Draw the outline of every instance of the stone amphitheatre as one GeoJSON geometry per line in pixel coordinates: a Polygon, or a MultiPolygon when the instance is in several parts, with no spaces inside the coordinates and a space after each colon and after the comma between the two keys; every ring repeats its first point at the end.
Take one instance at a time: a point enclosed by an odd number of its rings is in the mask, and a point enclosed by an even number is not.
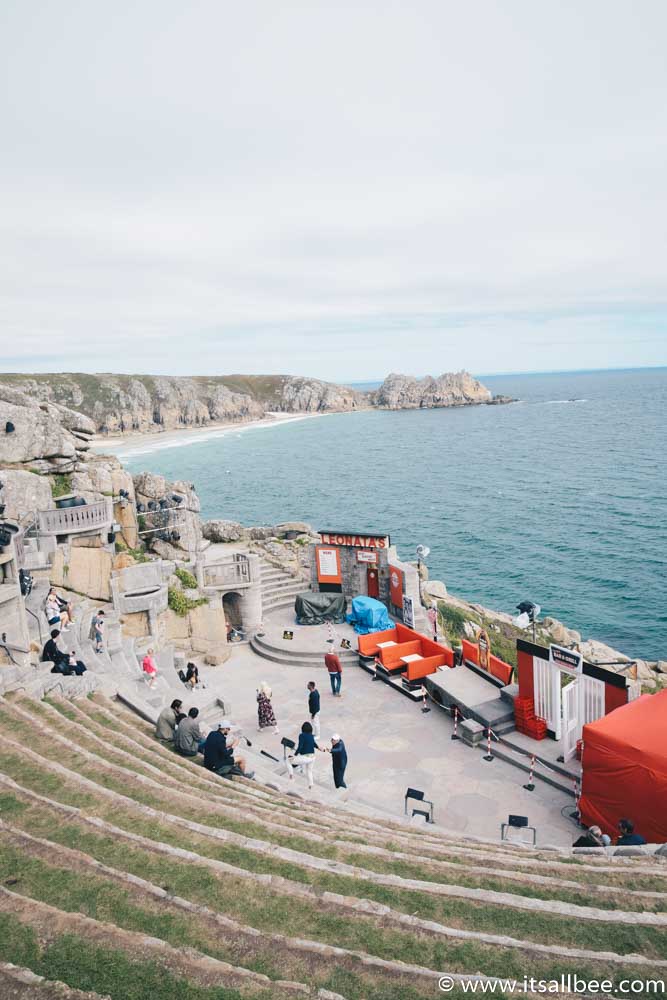
{"type": "MultiPolygon", "coordinates": [[[[529,792],[526,773],[501,754],[485,765],[479,747],[452,740],[453,720],[434,703],[430,712],[362,671],[354,647],[341,649],[344,677],[341,703],[331,699],[322,660],[329,632],[321,625],[290,647],[281,635],[293,626],[294,597],[308,585],[312,529],[296,523],[249,529],[223,521],[201,526],[195,484],[127,474],[118,460],[90,449],[97,424],[71,407],[3,384],[0,388],[0,502],[8,534],[0,536],[0,997],[21,1000],[110,997],[116,1000],[309,997],[384,1000],[469,994],[662,996],[667,975],[667,857],[662,849],[573,851],[575,797],[565,771],[543,774],[529,792]],[[313,675],[322,693],[322,735],[342,731],[350,752],[349,791],[336,792],[325,758],[311,794],[301,779],[290,780],[279,737],[256,732],[255,690],[262,679],[271,684],[280,733],[292,737],[306,716],[306,683],[313,675]],[[154,738],[157,713],[176,697],[199,707],[205,730],[229,715],[252,744],[244,748],[255,778],[221,779],[154,738]],[[73,603],[74,623],[60,641],[88,666],[82,677],[55,675],[39,655],[48,634],[43,602],[52,584],[73,603]],[[536,845],[500,838],[500,822],[513,812],[526,814],[537,828],[536,845]],[[405,815],[403,792],[410,784],[425,789],[435,804],[435,823],[405,815]],[[107,621],[103,650],[97,654],[90,636],[91,617],[102,607],[107,621]],[[188,693],[177,674],[189,660],[199,665],[203,685],[188,693]],[[154,647],[160,672],[154,689],[143,681],[141,658],[154,647]],[[227,625],[238,626],[242,641],[228,642],[227,625]],[[27,573],[33,590],[21,593],[27,573]]],[[[412,564],[404,563],[405,576],[419,606],[416,627],[427,627],[422,599],[429,587],[412,564]]],[[[541,622],[542,638],[563,637],[563,625],[541,622]]],[[[347,626],[336,626],[336,638],[353,636],[347,626]]]]}

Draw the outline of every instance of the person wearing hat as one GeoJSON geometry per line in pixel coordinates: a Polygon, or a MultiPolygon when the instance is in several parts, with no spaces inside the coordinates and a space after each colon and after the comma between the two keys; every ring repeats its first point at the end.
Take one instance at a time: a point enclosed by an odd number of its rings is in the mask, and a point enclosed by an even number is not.
{"type": "Polygon", "coordinates": [[[238,739],[228,739],[232,726],[229,720],[223,719],[216,728],[209,733],[204,744],[204,767],[219,774],[228,774],[235,765],[245,774],[247,769],[245,758],[241,757],[235,757],[233,750],[238,743],[238,739]]]}
{"type": "Polygon", "coordinates": [[[339,734],[334,733],[331,738],[331,747],[329,750],[332,758],[332,762],[334,783],[336,788],[347,788],[344,778],[347,764],[347,754],[345,745],[339,734]]]}

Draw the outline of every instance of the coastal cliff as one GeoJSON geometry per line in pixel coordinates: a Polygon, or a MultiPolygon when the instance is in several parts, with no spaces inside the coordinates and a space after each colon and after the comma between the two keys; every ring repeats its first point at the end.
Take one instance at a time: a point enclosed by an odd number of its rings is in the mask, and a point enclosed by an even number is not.
{"type": "Polygon", "coordinates": [[[245,421],[262,418],[267,412],[308,413],[353,410],[369,405],[364,395],[349,388],[313,379],[289,376],[245,376],[241,375],[200,377],[66,373],[38,375],[0,375],[0,385],[25,393],[34,400],[63,406],[79,411],[91,419],[97,431],[103,433],[141,432],[204,426],[211,423],[245,421]]]}
{"type": "Polygon", "coordinates": [[[85,415],[99,434],[172,430],[204,426],[214,423],[256,420],[270,413],[310,413],[343,412],[368,408],[401,409],[446,407],[506,402],[504,398],[493,397],[488,389],[465,371],[420,379],[391,373],[376,391],[370,393],[312,378],[283,375],[252,376],[248,375],[200,376],[195,377],[69,373],[49,374],[0,374],[0,389],[23,392],[36,403],[61,406],[85,415]]]}

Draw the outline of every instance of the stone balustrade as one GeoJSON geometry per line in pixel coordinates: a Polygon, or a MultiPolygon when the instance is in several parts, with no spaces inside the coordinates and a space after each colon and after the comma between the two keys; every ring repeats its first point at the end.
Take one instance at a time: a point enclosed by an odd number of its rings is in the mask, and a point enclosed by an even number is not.
{"type": "Polygon", "coordinates": [[[202,579],[201,584],[206,588],[229,590],[231,587],[235,588],[251,586],[254,582],[251,561],[244,554],[236,554],[216,562],[206,563],[201,566],[202,579]]]}
{"type": "Polygon", "coordinates": [[[109,499],[73,507],[38,512],[38,530],[41,535],[66,535],[92,531],[99,531],[109,527],[113,522],[113,507],[109,499]]]}

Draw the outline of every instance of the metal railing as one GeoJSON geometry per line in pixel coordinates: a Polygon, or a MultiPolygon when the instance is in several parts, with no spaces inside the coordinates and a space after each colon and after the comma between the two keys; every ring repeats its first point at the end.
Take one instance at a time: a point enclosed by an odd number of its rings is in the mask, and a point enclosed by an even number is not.
{"type": "Polygon", "coordinates": [[[246,586],[253,583],[250,560],[245,556],[238,554],[230,558],[218,562],[205,564],[203,568],[203,582],[205,587],[222,589],[231,586],[246,586]]]}
{"type": "Polygon", "coordinates": [[[38,530],[40,535],[63,535],[80,532],[98,530],[111,525],[113,521],[113,509],[110,501],[105,500],[73,507],[38,512],[38,530]]]}

